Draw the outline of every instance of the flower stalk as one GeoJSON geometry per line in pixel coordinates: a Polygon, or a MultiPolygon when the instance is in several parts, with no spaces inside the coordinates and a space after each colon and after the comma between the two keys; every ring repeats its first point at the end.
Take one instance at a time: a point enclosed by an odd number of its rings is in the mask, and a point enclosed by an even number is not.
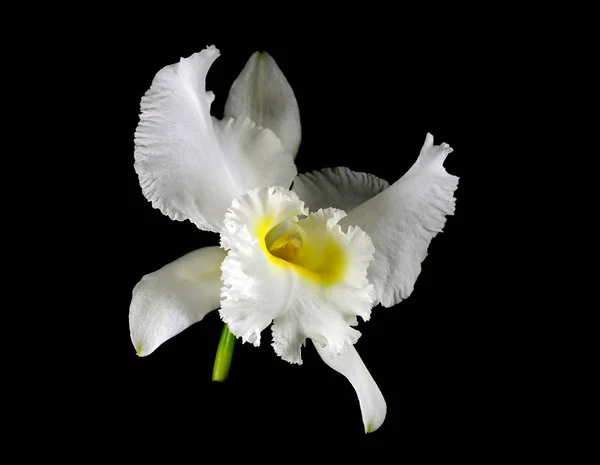
{"type": "Polygon", "coordinates": [[[227,324],[225,324],[222,331],[216,354],[213,371],[212,379],[213,381],[222,382],[227,378],[229,371],[236,338],[229,330],[227,324]]]}

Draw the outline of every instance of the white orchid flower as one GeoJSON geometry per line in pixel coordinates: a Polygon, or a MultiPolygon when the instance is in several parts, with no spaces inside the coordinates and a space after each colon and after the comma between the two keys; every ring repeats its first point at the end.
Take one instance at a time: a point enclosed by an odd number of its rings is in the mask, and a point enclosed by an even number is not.
{"type": "Polygon", "coordinates": [[[293,91],[275,61],[266,53],[254,53],[231,88],[222,121],[211,117],[209,110],[215,94],[204,89],[207,72],[219,53],[214,46],[159,71],[141,102],[141,117],[135,136],[135,168],[145,197],[171,219],[192,221],[198,228],[220,233],[220,247],[207,247],[192,252],[146,276],[134,287],[129,319],[132,342],[139,356],[144,356],[218,307],[225,326],[215,368],[226,370],[213,379],[225,379],[235,337],[259,346],[262,331],[271,325],[274,351],[286,362],[302,364],[301,348],[309,338],[325,363],[348,378],[357,393],[366,433],[380,428],[386,414],[385,399],[353,346],[359,337],[357,316],[368,321],[373,305],[393,306],[410,295],[432,238],[443,229],[447,215],[453,214],[458,178],[447,173],[442,164],[452,149],[446,143],[436,147],[429,133],[417,161],[403,177],[391,185],[375,176],[340,167],[297,176],[294,160],[301,138],[299,111],[293,91]]]}

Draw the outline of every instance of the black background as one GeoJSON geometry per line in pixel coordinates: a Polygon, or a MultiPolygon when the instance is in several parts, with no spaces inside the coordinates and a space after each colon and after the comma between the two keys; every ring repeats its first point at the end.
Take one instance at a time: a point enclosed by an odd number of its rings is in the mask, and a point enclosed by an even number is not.
{"type": "MultiPolygon", "coordinates": [[[[69,401],[99,451],[128,450],[146,455],[217,450],[225,455],[237,453],[269,459],[279,447],[295,458],[313,457],[319,444],[352,453],[364,447],[377,451],[390,446],[397,457],[477,457],[503,454],[525,441],[528,412],[520,412],[520,428],[507,428],[519,381],[505,376],[513,336],[502,334],[511,314],[503,312],[496,287],[498,234],[489,227],[497,188],[490,184],[489,172],[493,157],[489,142],[497,140],[506,129],[490,117],[502,104],[509,81],[519,63],[511,62],[509,48],[490,33],[473,38],[478,31],[452,38],[449,30],[395,35],[389,29],[377,36],[350,32],[318,39],[306,33],[301,41],[292,40],[300,31],[274,32],[267,41],[246,34],[241,40],[225,34],[131,34],[117,37],[99,52],[105,65],[97,70],[104,89],[99,106],[111,109],[101,128],[101,161],[94,171],[105,182],[99,195],[104,204],[102,221],[89,220],[96,234],[97,284],[84,289],[94,342],[83,330],[80,336],[89,349],[80,351],[69,401]],[[222,51],[209,73],[206,87],[217,95],[211,112],[220,119],[230,86],[254,50],[265,50],[273,56],[292,86],[299,104],[303,136],[296,162],[299,173],[340,165],[375,174],[393,183],[415,162],[427,132],[432,132],[436,143],[447,142],[455,149],[444,163],[448,172],[460,177],[455,215],[449,217],[443,233],[434,238],[412,295],[394,308],[374,307],[371,320],[357,327],[363,333],[356,347],[387,400],[388,412],[380,430],[365,436],[356,394],[347,380],[323,364],[310,343],[303,351],[303,366],[291,365],[275,356],[267,329],[260,348],[237,342],[229,379],[220,385],[211,381],[212,365],[222,325],[216,311],[165,344],[148,357],[138,358],[129,337],[128,314],[132,289],[142,276],[199,247],[218,244],[218,234],[201,231],[189,222],[174,222],[153,208],[143,196],[133,166],[133,135],[139,118],[139,101],[159,69],[212,44],[222,51]]],[[[506,158],[493,162],[499,171],[511,160],[506,158]]]]}

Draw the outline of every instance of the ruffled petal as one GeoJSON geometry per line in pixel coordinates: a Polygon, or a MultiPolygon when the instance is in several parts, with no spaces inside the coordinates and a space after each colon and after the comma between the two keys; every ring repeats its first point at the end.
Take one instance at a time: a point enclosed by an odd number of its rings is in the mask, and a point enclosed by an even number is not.
{"type": "Polygon", "coordinates": [[[336,167],[300,174],[294,179],[292,189],[305,203],[310,210],[314,211],[320,208],[334,207],[348,212],[384,190],[390,186],[388,182],[371,174],[353,171],[346,167],[336,167]]]}
{"type": "Polygon", "coordinates": [[[218,247],[205,247],[187,254],[157,271],[144,276],[134,288],[129,317],[131,340],[139,356],[145,356],[151,353],[164,342],[200,320],[209,312],[219,307],[221,282],[221,264],[225,256],[225,251],[218,247]]]}
{"type": "Polygon", "coordinates": [[[322,348],[318,343],[314,343],[317,351],[325,363],[333,369],[345,376],[350,382],[355,390],[358,397],[364,426],[366,434],[372,432],[378,429],[384,421],[386,415],[387,407],[385,400],[380,390],[354,347],[350,347],[335,358],[330,357],[327,351],[322,348]]]}
{"type": "Polygon", "coordinates": [[[405,175],[390,187],[351,211],[341,224],[359,226],[371,236],[376,252],[369,270],[369,281],[375,286],[378,302],[387,307],[393,306],[410,295],[421,269],[421,262],[425,259],[430,242],[444,227],[447,215],[453,215],[455,208],[455,199],[453,195],[458,185],[458,177],[448,174],[443,166],[444,159],[453,151],[448,144],[433,146],[433,136],[428,134],[418,159],[405,175]]]}
{"type": "Polygon", "coordinates": [[[299,108],[293,91],[284,75],[273,58],[267,52],[256,52],[250,58],[242,71],[231,87],[224,111],[224,115],[235,118],[248,117],[260,126],[271,129],[279,138],[282,142],[286,152],[295,158],[301,141],[301,130],[299,108]]]}
{"type": "Polygon", "coordinates": [[[375,292],[366,279],[367,269],[373,254],[373,247],[369,238],[361,229],[352,227],[344,234],[337,224],[346,213],[334,209],[320,210],[310,215],[295,193],[274,187],[267,189],[255,189],[233,202],[225,220],[225,227],[221,235],[221,246],[229,251],[222,267],[224,284],[220,314],[234,335],[256,345],[260,345],[260,334],[272,321],[273,345],[276,353],[291,363],[301,363],[300,349],[308,336],[317,341],[333,356],[356,341],[361,334],[350,326],[357,325],[357,316],[368,320],[375,292]]]}
{"type": "Polygon", "coordinates": [[[135,167],[144,194],[154,207],[175,220],[190,220],[203,230],[220,231],[225,213],[234,198],[255,187],[278,185],[288,187],[297,172],[291,155],[285,153],[280,141],[271,130],[262,128],[243,117],[235,119],[227,118],[216,125],[210,115],[210,107],[215,94],[205,91],[205,81],[208,70],[220,53],[214,46],[160,70],[156,75],[151,86],[142,99],[140,121],[135,134],[135,167]]]}

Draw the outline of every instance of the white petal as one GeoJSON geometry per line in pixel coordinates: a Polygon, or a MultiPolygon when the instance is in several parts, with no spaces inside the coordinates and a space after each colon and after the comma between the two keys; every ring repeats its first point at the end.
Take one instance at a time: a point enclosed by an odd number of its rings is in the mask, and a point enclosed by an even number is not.
{"type": "Polygon", "coordinates": [[[458,177],[448,174],[443,166],[443,162],[452,149],[445,143],[440,146],[433,146],[433,137],[428,134],[418,159],[406,174],[390,187],[350,212],[341,224],[359,226],[371,236],[376,250],[374,259],[369,269],[369,280],[375,287],[377,294],[377,300],[387,307],[394,305],[410,295],[421,269],[421,262],[426,258],[428,245],[438,232],[441,232],[446,221],[446,215],[454,214],[455,204],[454,193],[458,184],[458,177]]]}
{"type": "Polygon", "coordinates": [[[294,179],[292,189],[305,203],[310,210],[331,207],[349,211],[384,190],[389,186],[388,182],[371,174],[353,171],[345,167],[335,167],[312,172],[300,174],[294,179]]]}
{"type": "Polygon", "coordinates": [[[280,188],[255,189],[234,201],[225,219],[225,227],[221,235],[221,246],[230,251],[222,265],[224,286],[222,290],[221,317],[229,326],[232,333],[244,341],[259,345],[261,332],[273,321],[273,345],[277,354],[291,363],[301,363],[300,349],[307,337],[317,340],[332,354],[338,354],[347,346],[356,342],[361,333],[350,327],[357,324],[357,315],[368,320],[374,296],[373,289],[366,279],[367,268],[374,252],[369,238],[361,229],[351,227],[344,235],[337,223],[346,214],[340,210],[328,209],[309,214],[295,194],[280,188]],[[285,231],[292,231],[302,237],[301,259],[295,264],[271,254],[269,249],[285,231]],[[309,215],[299,221],[298,216],[309,215]]]}
{"type": "Polygon", "coordinates": [[[234,120],[227,118],[216,126],[210,115],[210,106],[215,94],[205,91],[205,78],[210,67],[219,54],[216,48],[210,47],[175,64],[165,67],[156,74],[151,86],[142,99],[140,121],[135,134],[135,167],[144,194],[154,207],[175,220],[189,219],[201,229],[219,231],[226,211],[234,198],[252,188],[273,185],[288,187],[297,172],[291,155],[286,155],[280,141],[271,130],[260,128],[244,118],[234,120]]]}
{"type": "MultiPolygon", "coordinates": [[[[221,146],[227,158],[229,173],[236,181],[240,195],[251,189],[259,187],[280,186],[288,188],[297,172],[296,167],[292,160],[291,156],[284,154],[280,141],[272,131],[257,127],[255,123],[247,118],[226,118],[214,125],[221,146]]],[[[222,220],[233,199],[231,198],[225,209],[221,213],[222,220]]]]}
{"type": "Polygon", "coordinates": [[[220,266],[225,256],[225,251],[218,247],[205,247],[187,254],[155,272],[144,276],[134,288],[129,317],[131,339],[138,355],[143,356],[150,354],[161,344],[203,318],[206,314],[219,307],[221,282],[220,266]]]}
{"type": "Polygon", "coordinates": [[[241,117],[248,117],[260,126],[271,129],[281,140],[286,151],[295,158],[301,139],[301,130],[299,110],[295,96],[289,83],[273,58],[267,52],[256,52],[250,58],[242,71],[231,87],[224,111],[224,115],[236,118],[241,117]]]}
{"type": "Polygon", "coordinates": [[[331,358],[328,354],[318,343],[314,343],[318,353],[326,364],[343,375],[350,381],[358,396],[365,432],[369,433],[378,429],[385,419],[387,408],[385,400],[380,390],[354,347],[350,347],[336,358],[331,358]]]}

